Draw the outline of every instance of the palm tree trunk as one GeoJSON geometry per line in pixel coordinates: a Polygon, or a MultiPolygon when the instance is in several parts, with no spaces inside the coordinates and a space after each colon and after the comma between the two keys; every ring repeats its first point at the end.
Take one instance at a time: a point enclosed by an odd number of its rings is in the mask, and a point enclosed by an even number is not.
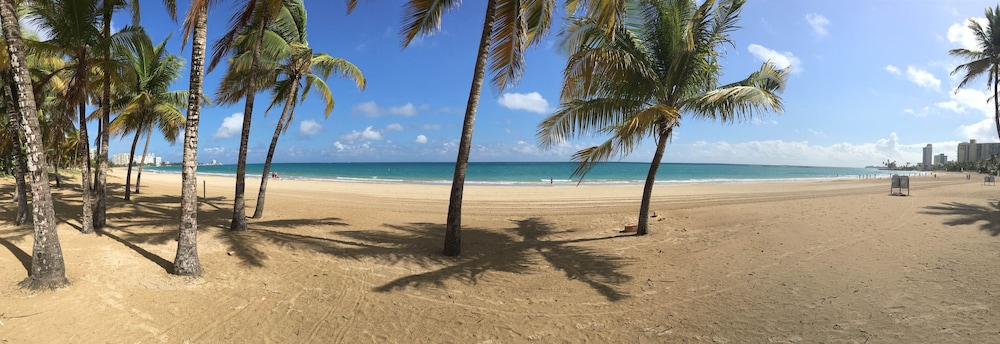
{"type": "Polygon", "coordinates": [[[246,158],[253,109],[256,91],[257,77],[260,61],[261,47],[268,18],[263,18],[258,25],[258,30],[254,44],[252,62],[248,78],[249,90],[246,94],[245,105],[240,148],[238,158],[236,186],[234,201],[234,208],[232,220],[230,227],[231,231],[247,231],[247,219],[245,209],[245,192],[246,158]]]}
{"type": "Polygon", "coordinates": [[[124,200],[129,202],[131,191],[131,179],[132,167],[134,164],[134,156],[135,150],[141,134],[141,130],[137,130],[131,146],[126,178],[125,187],[125,193],[124,200]]]}
{"type": "Polygon", "coordinates": [[[995,109],[995,116],[994,116],[996,128],[999,136],[1000,136],[1000,100],[998,100],[998,93],[1000,93],[998,90],[998,86],[1000,86],[1000,80],[997,79],[1000,78],[1000,68],[994,65],[993,70],[994,75],[993,78],[993,89],[994,93],[993,98],[995,109]]]}
{"type": "Polygon", "coordinates": [[[4,97],[7,104],[7,113],[9,117],[8,122],[12,140],[11,144],[12,150],[12,162],[15,178],[15,191],[14,198],[18,205],[15,220],[15,225],[20,225],[30,220],[29,215],[30,211],[27,200],[26,185],[24,169],[24,155],[22,151],[20,115],[12,88],[15,87],[11,71],[3,74],[5,78],[4,87],[4,97]]]}
{"type": "Polygon", "coordinates": [[[56,229],[56,222],[47,173],[47,164],[43,148],[31,84],[23,43],[13,0],[0,0],[0,19],[10,58],[11,68],[14,72],[14,79],[17,90],[17,99],[21,122],[27,148],[27,165],[31,178],[34,230],[31,267],[28,277],[18,285],[24,288],[33,289],[52,289],[68,285],[62,251],[56,229]]]}
{"type": "Polygon", "coordinates": [[[668,127],[667,123],[661,123],[658,130],[659,134],[657,145],[644,186],[639,215],[637,232],[636,235],[644,235],[648,234],[648,229],[649,209],[651,201],[652,190],[654,185],[658,169],[664,153],[666,144],[672,132],[673,127],[668,127]]]}
{"type": "MultiPolygon", "coordinates": [[[[97,172],[98,176],[97,193],[97,200],[94,212],[94,224],[95,228],[99,229],[103,228],[106,224],[108,155],[110,111],[111,83],[110,73],[105,72],[103,76],[101,103],[102,110],[100,129],[101,149],[98,158],[98,165],[97,172]]],[[[111,23],[114,10],[114,1],[104,1],[103,16],[103,36],[107,38],[111,37],[111,23]]],[[[107,46],[103,52],[105,60],[110,60],[110,46],[107,46]]],[[[125,188],[128,189],[128,183],[125,188]]]]}
{"type": "Polygon", "coordinates": [[[59,142],[57,138],[62,135],[57,135],[57,128],[62,124],[56,124],[55,118],[52,123],[54,128],[50,131],[52,143],[53,155],[53,159],[52,163],[54,172],[55,182],[55,188],[61,188],[61,177],[59,173],[60,160],[59,157],[59,142]]]}
{"type": "Polygon", "coordinates": [[[447,256],[459,256],[461,251],[461,240],[460,236],[462,204],[464,189],[464,184],[471,147],[472,137],[475,119],[482,87],[484,80],[489,48],[494,24],[494,17],[496,4],[496,0],[488,0],[487,7],[471,88],[464,119],[451,191],[450,196],[443,254],[447,256]]]}
{"type": "MultiPolygon", "coordinates": [[[[102,147],[100,138],[101,138],[103,131],[103,122],[98,120],[98,126],[99,132],[98,138],[96,138],[95,143],[97,146],[95,151],[100,152],[102,147]]],[[[93,178],[94,178],[91,188],[92,193],[96,192],[96,186],[99,182],[99,171],[95,171],[93,178]]],[[[93,171],[92,160],[90,154],[88,154],[87,159],[87,168],[93,171]]]]}
{"type": "MultiPolygon", "coordinates": [[[[81,168],[82,210],[81,229],[79,230],[83,233],[93,233],[94,231],[92,212],[90,176],[91,171],[87,168],[81,168]]],[[[89,151],[89,147],[86,114],[86,104],[82,100],[78,106],[78,110],[80,121],[80,138],[78,141],[79,148],[85,151],[89,151]]]]}
{"type": "Polygon", "coordinates": [[[256,203],[255,211],[252,218],[257,219],[262,218],[264,209],[266,190],[269,178],[270,167],[273,156],[276,149],[276,145],[281,133],[287,125],[288,119],[292,110],[297,92],[297,83],[293,81],[280,118],[274,132],[264,164],[263,169],[260,186],[256,203]]]}
{"type": "Polygon", "coordinates": [[[145,159],[148,152],[148,148],[151,138],[151,128],[147,132],[146,140],[143,151],[138,168],[136,181],[134,193],[138,194],[139,193],[141,173],[146,162],[145,159]]]}
{"type": "Polygon", "coordinates": [[[174,261],[173,273],[178,275],[193,276],[200,276],[202,272],[197,249],[197,221],[198,211],[197,188],[197,158],[198,134],[203,82],[207,27],[207,7],[203,6],[197,10],[193,35],[190,76],[189,95],[186,122],[182,166],[182,186],[181,209],[177,251],[174,261]]]}

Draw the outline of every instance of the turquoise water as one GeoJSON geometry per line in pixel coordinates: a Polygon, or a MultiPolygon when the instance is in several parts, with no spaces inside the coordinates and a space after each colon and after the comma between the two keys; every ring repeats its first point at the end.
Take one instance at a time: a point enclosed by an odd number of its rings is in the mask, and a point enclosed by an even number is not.
{"type": "MultiPolygon", "coordinates": [[[[908,173],[897,171],[884,171],[862,168],[784,166],[756,165],[665,163],[660,166],[657,176],[657,183],[719,183],[810,180],[855,179],[860,175],[888,175],[892,173],[908,173]]],[[[271,171],[277,172],[282,179],[293,179],[390,183],[450,184],[454,171],[454,163],[273,163],[271,171]]],[[[571,162],[519,163],[501,162],[489,163],[475,162],[469,164],[466,180],[466,184],[517,185],[547,184],[551,181],[555,184],[575,185],[577,181],[570,178],[576,164],[571,162]]],[[[649,163],[609,162],[598,165],[586,175],[583,184],[640,184],[645,180],[649,167],[649,163]]],[[[236,165],[205,165],[198,167],[198,173],[204,175],[235,176],[236,165]]],[[[262,172],[263,164],[247,164],[247,177],[259,177],[262,172]]],[[[180,165],[147,168],[162,173],[180,173],[180,165]]]]}

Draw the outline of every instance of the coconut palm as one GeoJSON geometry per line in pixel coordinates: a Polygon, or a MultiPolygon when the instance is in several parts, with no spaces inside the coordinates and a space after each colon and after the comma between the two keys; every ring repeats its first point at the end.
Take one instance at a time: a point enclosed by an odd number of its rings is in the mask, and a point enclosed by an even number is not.
{"type": "MultiPolygon", "coordinates": [[[[324,80],[332,73],[354,80],[357,86],[363,90],[367,83],[360,70],[353,64],[341,58],[335,58],[325,53],[314,53],[306,40],[306,13],[304,5],[300,0],[288,1],[275,19],[268,26],[267,42],[262,63],[269,68],[263,68],[258,84],[269,82],[272,96],[272,100],[268,110],[283,103],[283,109],[275,129],[264,164],[255,211],[252,218],[262,218],[270,167],[278,139],[288,128],[294,118],[294,110],[299,101],[303,101],[311,88],[322,97],[325,104],[325,113],[328,117],[334,106],[333,94],[324,80]]],[[[246,92],[246,53],[231,59],[230,68],[220,87],[220,101],[235,102],[246,92]]]]}
{"type": "MultiPolygon", "coordinates": [[[[239,12],[233,16],[227,33],[217,41],[209,71],[237,46],[236,41],[242,34],[252,37],[252,48],[247,52],[251,55],[250,63],[247,67],[247,85],[255,85],[241,94],[245,101],[240,146],[238,156],[233,212],[230,228],[231,231],[247,231],[247,218],[245,214],[245,190],[246,158],[255,96],[260,84],[258,80],[261,68],[261,57],[268,24],[277,17],[287,3],[295,1],[289,0],[244,0],[244,4],[239,12]]],[[[240,55],[241,51],[237,48],[236,55],[240,55]]]]}
{"type": "MultiPolygon", "coordinates": [[[[56,0],[52,1],[36,1],[31,4],[31,19],[33,23],[51,32],[52,38],[47,41],[38,43],[38,49],[66,56],[69,60],[64,67],[53,71],[41,82],[46,85],[50,79],[58,75],[65,74],[68,84],[63,95],[57,102],[63,104],[66,113],[79,112],[81,144],[84,152],[89,151],[85,109],[89,97],[88,92],[92,70],[97,62],[92,49],[108,42],[102,39],[97,27],[99,19],[97,7],[100,0],[56,0]]],[[[90,183],[90,168],[82,168],[83,199],[82,232],[87,233],[93,232],[93,212],[91,208],[90,183]]],[[[53,122],[57,128],[62,116],[55,116],[53,122]]]]}
{"type": "Polygon", "coordinates": [[[987,86],[993,90],[993,100],[995,108],[994,121],[999,136],[1000,134],[1000,102],[998,102],[998,86],[1000,86],[1000,4],[993,8],[986,7],[985,14],[987,22],[985,27],[976,20],[970,18],[968,27],[973,33],[979,46],[979,50],[972,50],[964,48],[953,49],[949,51],[950,55],[965,59],[967,62],[956,67],[952,70],[951,75],[960,74],[962,79],[955,92],[982,76],[986,74],[988,82],[987,86]]]}
{"type": "MultiPolygon", "coordinates": [[[[462,202],[467,166],[470,154],[473,129],[488,60],[492,76],[491,83],[499,94],[506,86],[516,84],[525,69],[524,50],[544,37],[550,27],[555,0],[528,1],[524,0],[487,0],[486,12],[463,123],[450,196],[443,254],[447,256],[458,256],[462,250],[460,237],[462,202]]],[[[428,35],[439,29],[443,13],[460,5],[460,0],[437,1],[409,0],[404,4],[403,37],[402,43],[404,48],[418,35],[428,35]]],[[[356,5],[358,0],[348,0],[349,13],[356,5]]],[[[577,1],[569,1],[575,8],[577,1]]],[[[596,0],[592,3],[602,3],[596,0]]]]}
{"type": "Polygon", "coordinates": [[[137,144],[142,135],[146,135],[146,144],[142,155],[145,156],[153,129],[159,129],[164,138],[173,144],[184,122],[183,115],[180,110],[187,95],[187,91],[168,91],[167,89],[181,74],[182,61],[179,56],[167,53],[165,47],[167,39],[154,46],[149,36],[143,30],[142,34],[135,35],[124,44],[116,45],[115,55],[120,56],[130,65],[137,78],[137,85],[121,90],[119,105],[121,112],[109,126],[110,131],[121,135],[134,134],[131,150],[126,181],[125,200],[130,200],[132,168],[137,144]]]}
{"type": "Polygon", "coordinates": [[[21,287],[32,289],[58,288],[69,284],[65,274],[65,267],[60,243],[57,235],[54,209],[47,174],[47,163],[43,152],[31,83],[27,65],[24,43],[21,38],[14,0],[0,0],[0,22],[10,59],[16,96],[28,158],[27,165],[31,178],[34,231],[31,266],[28,278],[20,283],[21,287]]]}
{"type": "Polygon", "coordinates": [[[183,41],[185,45],[190,36],[192,42],[191,65],[189,83],[189,88],[182,163],[182,185],[181,210],[177,250],[174,262],[173,273],[179,275],[197,276],[202,274],[197,249],[197,153],[198,132],[200,120],[200,113],[203,97],[203,87],[207,37],[207,23],[208,9],[218,4],[220,0],[192,0],[188,11],[183,22],[183,41]]]}
{"type": "Polygon", "coordinates": [[[538,136],[541,146],[548,148],[570,138],[594,134],[610,135],[604,143],[578,151],[573,157],[579,164],[573,175],[581,178],[598,162],[629,154],[648,136],[656,139],[656,148],[645,184],[639,213],[638,236],[648,232],[648,213],[653,184],[668,140],[684,114],[727,123],[745,120],[762,111],[780,111],[782,107],[779,94],[785,85],[787,70],[777,69],[767,62],[745,79],[727,85],[718,85],[718,79],[722,70],[720,62],[722,45],[730,42],[728,34],[734,30],[744,0],[717,1],[709,0],[699,5],[693,0],[642,0],[629,10],[626,18],[615,25],[613,39],[590,18],[574,19],[564,35],[562,44],[571,53],[565,70],[560,109],[539,124],[538,136]]]}

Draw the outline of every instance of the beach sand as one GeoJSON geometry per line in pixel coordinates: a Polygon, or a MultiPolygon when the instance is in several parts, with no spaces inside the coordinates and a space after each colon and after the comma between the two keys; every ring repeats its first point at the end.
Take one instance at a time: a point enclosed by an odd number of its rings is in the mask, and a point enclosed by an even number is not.
{"type": "MultiPolygon", "coordinates": [[[[756,343],[964,343],[995,342],[1000,336],[1000,205],[1000,186],[984,186],[981,177],[952,174],[912,178],[910,197],[889,196],[888,179],[777,183],[656,185],[649,236],[638,237],[619,233],[624,224],[636,221],[642,185],[606,186],[467,186],[465,190],[461,258],[441,257],[449,186],[380,184],[282,180],[269,182],[265,218],[249,221],[249,232],[229,233],[234,179],[208,176],[199,179],[199,195],[208,187],[200,206],[199,252],[205,276],[191,279],[167,274],[175,254],[179,213],[180,175],[143,173],[143,188],[130,203],[122,201],[124,170],[119,168],[110,179],[109,226],[97,235],[80,235],[78,175],[70,186],[56,190],[58,226],[71,286],[57,291],[27,292],[15,287],[26,275],[32,245],[31,226],[13,227],[12,182],[4,183],[0,240],[0,343],[511,343],[534,342],[654,343],[671,342],[756,343]]],[[[247,181],[248,215],[252,214],[259,178],[247,181]]]]}

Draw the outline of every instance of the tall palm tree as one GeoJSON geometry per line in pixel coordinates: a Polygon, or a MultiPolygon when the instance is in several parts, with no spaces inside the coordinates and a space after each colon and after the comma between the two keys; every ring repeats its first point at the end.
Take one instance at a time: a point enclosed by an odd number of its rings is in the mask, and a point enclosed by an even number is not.
{"type": "Polygon", "coordinates": [[[694,0],[642,0],[629,10],[626,18],[615,25],[613,39],[590,18],[574,19],[564,35],[563,46],[571,53],[565,70],[560,109],[538,125],[538,139],[543,147],[551,147],[569,138],[594,134],[610,135],[604,143],[578,151],[573,158],[580,163],[573,175],[581,177],[598,162],[630,154],[645,137],[652,136],[657,140],[656,148],[645,183],[639,215],[638,236],[648,233],[648,212],[653,185],[667,142],[685,114],[726,123],[745,120],[762,111],[780,111],[782,107],[779,93],[783,90],[788,70],[778,70],[768,61],[745,79],[727,85],[718,85],[718,79],[723,69],[720,63],[722,45],[730,42],[729,33],[735,29],[739,14],[745,0],[706,1],[699,6],[694,0]]]}
{"type": "Polygon", "coordinates": [[[200,276],[202,272],[197,249],[198,212],[197,189],[197,148],[204,79],[204,63],[206,54],[208,9],[217,4],[219,0],[192,0],[189,9],[183,22],[183,46],[190,36],[192,41],[191,63],[186,115],[182,167],[181,207],[177,249],[172,273],[186,276],[200,276]]]}
{"type": "MultiPolygon", "coordinates": [[[[98,163],[96,179],[97,202],[94,211],[94,226],[99,229],[105,227],[107,218],[106,214],[108,155],[108,148],[110,132],[109,128],[111,109],[110,103],[113,73],[109,70],[105,70],[102,76],[99,107],[103,109],[99,124],[100,131],[99,135],[100,139],[99,150],[97,157],[98,163]]],[[[112,38],[111,26],[113,14],[117,9],[129,8],[133,26],[138,26],[140,22],[140,9],[138,0],[127,1],[123,0],[100,0],[101,36],[108,40],[112,38]]],[[[176,19],[175,0],[164,0],[164,4],[167,8],[171,18],[176,19]]],[[[104,59],[109,61],[112,57],[110,43],[102,47],[101,52],[104,59]]],[[[128,184],[126,184],[126,192],[128,189],[128,184]]]]}
{"type": "MultiPolygon", "coordinates": [[[[333,94],[324,80],[332,73],[354,80],[357,86],[363,90],[367,83],[360,70],[353,64],[341,58],[335,58],[325,53],[314,53],[306,39],[306,13],[304,5],[301,0],[292,0],[287,2],[275,19],[268,26],[267,44],[262,57],[262,75],[257,82],[260,87],[266,82],[270,84],[272,100],[268,110],[283,102],[283,109],[275,129],[264,164],[255,210],[252,218],[262,218],[270,167],[278,139],[288,128],[294,117],[294,110],[299,101],[303,101],[311,88],[322,97],[325,104],[325,113],[328,117],[334,106],[333,94]]],[[[237,102],[246,91],[247,54],[242,54],[231,59],[230,67],[220,86],[220,102],[237,102]]],[[[241,39],[242,44],[247,45],[246,39],[241,39]]]]}
{"type": "Polygon", "coordinates": [[[190,37],[192,41],[191,64],[189,86],[182,165],[182,186],[181,209],[177,250],[174,261],[173,274],[198,277],[202,272],[197,250],[197,206],[197,148],[200,113],[203,97],[203,87],[207,39],[207,22],[208,10],[219,3],[219,0],[192,0],[190,6],[183,22],[183,45],[190,37]]]}
{"type": "MultiPolygon", "coordinates": [[[[450,196],[443,254],[447,256],[458,256],[461,251],[460,229],[461,225],[462,199],[475,119],[488,61],[493,76],[491,82],[498,93],[502,93],[506,86],[517,83],[525,69],[524,50],[531,45],[539,42],[549,30],[556,0],[488,0],[470,91],[463,123],[450,196]]],[[[439,28],[444,12],[456,8],[461,2],[457,0],[433,1],[409,0],[404,6],[403,27],[401,33],[403,37],[402,44],[405,49],[416,36],[431,34],[439,28]]],[[[348,0],[349,13],[356,5],[358,0],[348,0]]],[[[577,1],[568,1],[575,5],[577,1]]],[[[593,0],[595,4],[602,1],[593,0]]]]}
{"type": "Polygon", "coordinates": [[[183,115],[180,110],[187,95],[187,91],[168,91],[167,89],[181,74],[182,61],[179,56],[167,53],[165,47],[167,39],[154,46],[149,36],[144,31],[121,45],[116,45],[115,55],[122,57],[136,74],[137,82],[134,87],[128,87],[119,94],[121,112],[109,126],[110,131],[121,135],[134,134],[126,180],[125,200],[130,200],[132,168],[137,144],[141,135],[146,135],[146,146],[147,150],[152,130],[157,127],[165,139],[173,143],[184,123],[183,115]]]}
{"type": "Polygon", "coordinates": [[[47,175],[47,163],[43,152],[38,122],[35,113],[35,105],[29,73],[27,67],[24,44],[21,38],[14,0],[0,0],[0,25],[3,31],[7,49],[10,57],[17,97],[17,101],[28,158],[27,164],[31,179],[34,231],[34,241],[32,252],[31,270],[27,279],[20,283],[21,287],[32,289],[58,288],[70,284],[65,274],[65,267],[60,243],[57,235],[54,208],[47,175]]]}
{"type": "Polygon", "coordinates": [[[209,69],[213,68],[236,46],[235,42],[240,35],[252,35],[251,61],[247,70],[247,85],[254,85],[248,88],[242,96],[245,100],[240,146],[238,156],[233,212],[230,228],[231,231],[247,231],[247,222],[245,200],[246,157],[256,92],[258,89],[262,50],[262,46],[267,32],[266,27],[279,13],[289,0],[245,0],[239,12],[233,16],[227,33],[217,41],[209,69]]]}
{"type": "Polygon", "coordinates": [[[993,89],[993,99],[995,108],[994,121],[999,136],[1000,134],[1000,102],[998,102],[998,86],[1000,86],[1000,4],[993,8],[986,7],[985,12],[987,24],[984,28],[976,19],[969,19],[968,27],[974,34],[980,50],[972,50],[964,48],[957,48],[949,51],[950,55],[964,58],[967,62],[956,67],[952,70],[951,75],[962,74],[962,80],[955,90],[956,93],[966,85],[984,75],[988,76],[988,88],[993,89]]]}
{"type": "MultiPolygon", "coordinates": [[[[53,71],[43,83],[47,83],[51,78],[59,74],[66,74],[69,81],[64,96],[59,102],[65,105],[66,114],[78,110],[82,151],[89,152],[85,109],[89,95],[91,73],[97,61],[93,53],[93,48],[107,43],[107,40],[102,40],[97,25],[99,20],[98,11],[98,0],[54,0],[32,2],[32,21],[51,32],[52,39],[38,44],[39,49],[51,52],[56,52],[67,57],[70,61],[62,68],[53,71]]],[[[90,233],[94,230],[90,191],[90,168],[82,168],[83,203],[81,232],[90,233]]],[[[55,117],[54,124],[58,124],[60,117],[55,117]]]]}
{"type": "MultiPolygon", "coordinates": [[[[4,103],[5,112],[8,116],[5,127],[6,141],[12,156],[11,163],[13,167],[15,179],[15,187],[14,200],[18,205],[17,211],[15,217],[15,225],[20,225],[30,220],[29,216],[30,210],[27,200],[27,185],[25,177],[25,161],[23,151],[23,142],[21,132],[20,117],[20,112],[17,105],[13,75],[8,62],[2,73],[4,77],[3,83],[4,103]]],[[[6,58],[2,61],[10,61],[5,49],[1,52],[6,58]]]]}

